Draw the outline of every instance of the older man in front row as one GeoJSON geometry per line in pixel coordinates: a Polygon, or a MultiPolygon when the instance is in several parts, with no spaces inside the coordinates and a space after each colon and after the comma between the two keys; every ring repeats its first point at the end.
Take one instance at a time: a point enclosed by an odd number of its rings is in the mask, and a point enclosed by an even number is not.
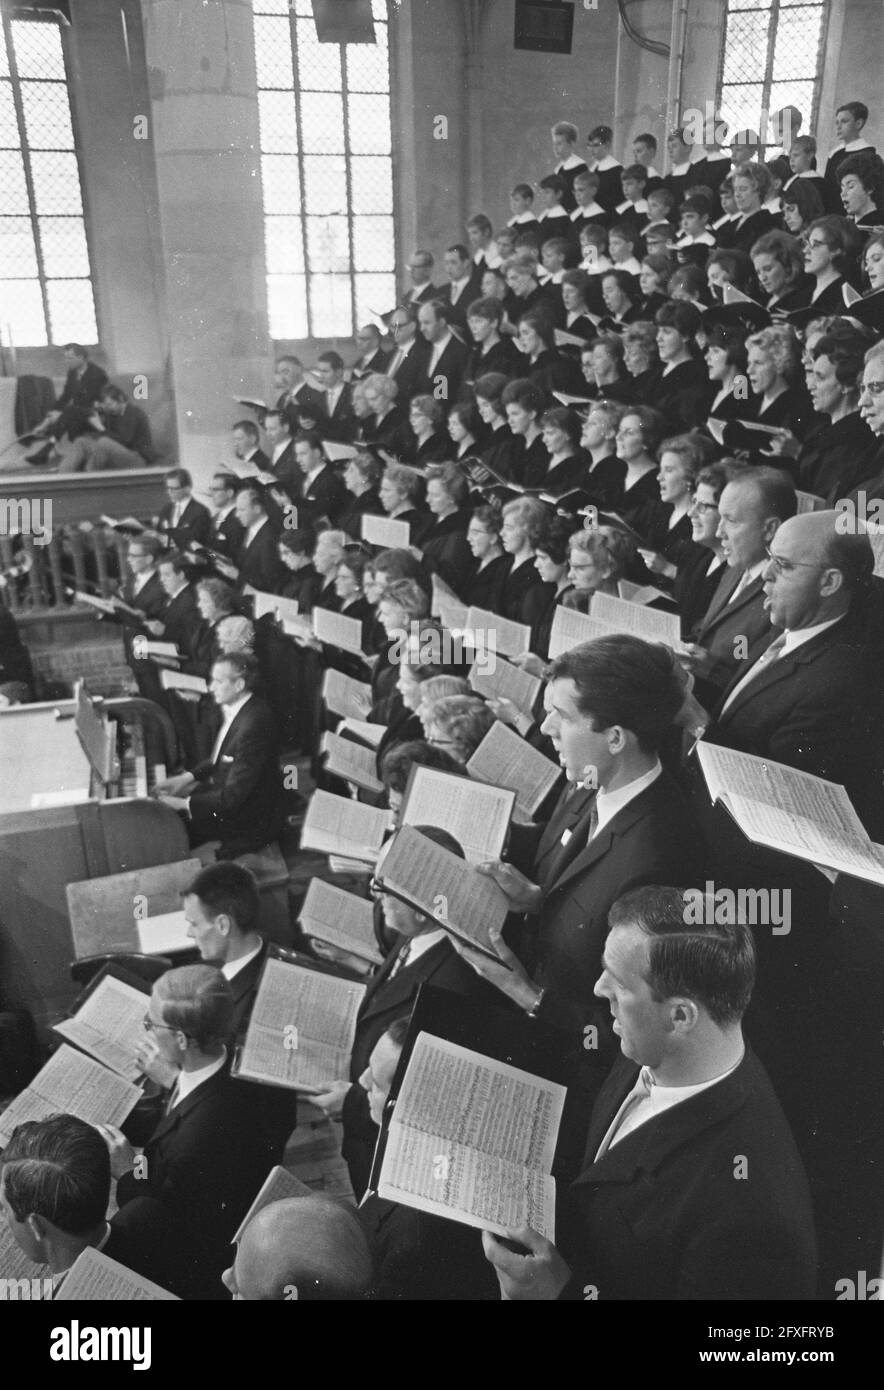
{"type": "Polygon", "coordinates": [[[613,906],[596,995],[608,1001],[622,1051],[596,1103],[589,1125],[583,1169],[562,1199],[557,1227],[561,1250],[527,1226],[508,1234],[525,1252],[517,1252],[486,1231],[481,1238],[505,1299],[679,1300],[812,1299],[815,1290],[816,1244],[807,1182],[791,1132],[764,1069],[744,1042],[741,1022],[754,986],[755,957],[751,932],[745,925],[716,925],[711,902],[708,913],[687,912],[687,896],[680,889],[648,887],[628,893],[613,906]]]}

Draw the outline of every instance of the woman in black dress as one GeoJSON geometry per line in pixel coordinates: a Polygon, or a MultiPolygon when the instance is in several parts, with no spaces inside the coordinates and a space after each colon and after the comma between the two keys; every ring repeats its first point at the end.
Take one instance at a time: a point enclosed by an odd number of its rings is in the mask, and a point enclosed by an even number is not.
{"type": "Polygon", "coordinates": [[[475,456],[477,452],[477,435],[483,432],[481,419],[474,405],[470,401],[454,402],[449,410],[447,426],[451,444],[449,457],[455,461],[475,456]]]}
{"type": "Polygon", "coordinates": [[[540,419],[547,406],[546,393],[528,378],[519,378],[507,384],[501,398],[511,433],[521,442],[521,449],[511,459],[511,475],[514,481],[529,489],[541,489],[549,461],[549,455],[543,442],[540,419]]]}
{"type": "Polygon", "coordinates": [[[782,318],[794,310],[806,307],[810,302],[813,285],[804,268],[804,250],[800,241],[786,232],[774,230],[759,238],[751,248],[751,257],[757,278],[765,297],[764,306],[773,317],[782,318]]]}
{"type": "Polygon", "coordinates": [[[521,370],[522,375],[530,380],[551,398],[555,391],[577,395],[581,394],[583,381],[579,366],[574,359],[566,356],[556,349],[554,341],[554,329],[550,318],[539,310],[521,316],[518,327],[518,345],[525,358],[521,370]]]}
{"type": "Polygon", "coordinates": [[[410,467],[399,464],[389,464],[385,470],[379,486],[379,499],[384,511],[390,519],[407,522],[410,528],[410,544],[417,544],[424,528],[432,521],[424,505],[425,481],[421,473],[410,467]]]}
{"type": "Polygon", "coordinates": [[[412,438],[404,454],[406,463],[423,471],[430,464],[444,461],[451,456],[452,448],[445,427],[445,409],[442,402],[429,395],[418,395],[412,399],[409,409],[409,424],[412,438]]]}
{"type": "Polygon", "coordinates": [[[813,286],[808,305],[817,316],[845,313],[844,289],[846,273],[850,267],[851,257],[858,247],[858,237],[856,231],[846,218],[835,216],[826,216],[816,219],[808,228],[804,248],[805,269],[813,279],[813,286]]]}
{"type": "Polygon", "coordinates": [[[352,540],[359,541],[362,537],[362,518],[366,515],[383,515],[383,509],[379,496],[378,489],[384,470],[383,464],[368,452],[358,454],[348,461],[344,473],[344,482],[348,492],[348,501],[338,519],[338,527],[346,532],[352,540]]]}
{"type": "Polygon", "coordinates": [[[536,498],[525,496],[504,506],[501,538],[503,549],[512,558],[504,579],[500,607],[501,616],[517,622],[527,622],[524,614],[527,595],[542,582],[533,562],[535,557],[535,542],[541,533],[549,512],[546,506],[536,498]]]}
{"type": "Polygon", "coordinates": [[[542,485],[544,493],[556,498],[580,486],[585,467],[579,451],[581,428],[580,417],[572,410],[560,406],[545,412],[541,420],[543,442],[549,454],[549,463],[542,485]]]}
{"type": "Polygon", "coordinates": [[[521,356],[511,337],[503,336],[500,330],[504,315],[502,301],[493,297],[481,297],[468,305],[468,326],[475,344],[472,350],[466,375],[467,384],[473,385],[484,375],[491,373],[500,373],[507,378],[517,375],[520,369],[521,356]]]}
{"type": "Polygon", "coordinates": [[[660,503],[657,476],[656,452],[666,432],[666,422],[659,412],[647,405],[629,407],[621,419],[616,438],[617,456],[626,466],[620,505],[617,509],[619,515],[643,535],[642,526],[650,523],[655,512],[659,511],[660,503]]]}
{"type": "Polygon", "coordinates": [[[648,403],[664,414],[669,430],[681,431],[693,428],[704,421],[706,399],[708,391],[708,375],[696,344],[696,335],[702,324],[701,312],[693,303],[671,300],[657,312],[655,320],[657,327],[657,343],[662,369],[659,379],[649,393],[648,403]]]}
{"type": "Polygon", "coordinates": [[[474,509],[466,532],[466,539],[474,558],[474,568],[464,587],[464,601],[471,606],[496,612],[500,611],[503,584],[510,566],[509,556],[504,552],[501,540],[502,515],[496,507],[484,505],[474,509]]]}

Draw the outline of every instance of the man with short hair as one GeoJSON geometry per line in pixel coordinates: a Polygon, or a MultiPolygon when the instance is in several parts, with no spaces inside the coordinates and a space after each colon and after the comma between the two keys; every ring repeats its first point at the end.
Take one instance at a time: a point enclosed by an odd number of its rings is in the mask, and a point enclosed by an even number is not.
{"type": "Polygon", "coordinates": [[[421,374],[418,379],[415,394],[427,394],[438,400],[453,402],[459,398],[469,359],[469,350],[451,331],[451,309],[441,300],[420,305],[418,313],[419,329],[429,349],[421,361],[421,374]]]}
{"type": "Polygon", "coordinates": [[[598,125],[588,133],[587,144],[590,154],[588,165],[590,172],[598,173],[599,178],[598,201],[610,215],[620,200],[621,190],[620,178],[623,166],[612,156],[613,131],[608,125],[598,125]]]}
{"type": "Polygon", "coordinates": [[[224,1273],[223,1282],[236,1301],[355,1301],[366,1297],[371,1279],[371,1258],[367,1241],[354,1212],[340,1202],[317,1193],[269,1203],[251,1219],[237,1244],[234,1262],[224,1273]]]}
{"type": "Polygon", "coordinates": [[[568,121],[558,121],[551,128],[551,135],[553,152],[557,162],[553,172],[565,180],[566,188],[561,199],[562,205],[569,214],[575,208],[574,183],[576,176],[587,169],[586,163],[576,152],[579,135],[578,127],[568,121]]]}
{"type": "Polygon", "coordinates": [[[236,515],[235,509],[238,481],[235,475],[225,470],[216,472],[212,477],[209,488],[209,492],[214,509],[212,516],[212,534],[209,544],[211,549],[219,551],[231,559],[235,556],[242,542],[243,528],[236,515]]]}
{"type": "Polygon", "coordinates": [[[381,348],[381,334],[376,324],[370,323],[358,329],[355,336],[356,347],[359,355],[350,372],[350,381],[361,381],[374,373],[384,373],[391,356],[381,348]]]}
{"type": "Polygon", "coordinates": [[[675,207],[681,203],[689,187],[696,179],[695,165],[703,162],[704,152],[702,147],[685,141],[685,129],[680,127],[670,132],[667,138],[667,151],[671,167],[665,178],[665,184],[673,194],[675,207]]]}
{"type": "Polygon", "coordinates": [[[650,133],[642,133],[634,138],[632,148],[633,158],[636,163],[641,165],[645,168],[647,179],[659,179],[660,175],[653,165],[653,161],[657,153],[658,144],[655,136],[650,133]]]}
{"type": "Polygon", "coordinates": [[[28,1259],[49,1269],[56,1291],[83,1250],[93,1248],[142,1276],[172,1289],[174,1226],[165,1209],[151,1197],[142,1196],[107,1220],[111,1191],[111,1167],[107,1144],[96,1127],[73,1115],[64,1113],[18,1124],[0,1158],[0,1219],[5,1218],[13,1238],[28,1259]]]}
{"type": "Polygon", "coordinates": [[[212,666],[209,690],[223,717],[210,756],[191,771],[181,772],[156,785],[154,796],[186,817],[188,832],[193,846],[219,839],[218,859],[229,859],[264,848],[278,839],[282,826],[282,779],[278,761],[278,731],[268,704],[254,694],[258,673],[254,657],[242,652],[230,652],[219,657],[212,666]]]}
{"type": "Polygon", "coordinates": [[[276,506],[267,509],[276,514],[286,501],[299,501],[301,489],[301,477],[295,461],[290,416],[287,411],[267,411],[264,426],[270,450],[270,457],[266,466],[257,476],[258,482],[268,491],[276,506]]]}
{"type": "Polygon", "coordinates": [[[486,215],[479,213],[469,218],[466,224],[466,232],[473,261],[481,277],[485,270],[499,267],[503,260],[495,241],[492,223],[486,215]]]}
{"type": "Polygon", "coordinates": [[[256,476],[267,467],[269,461],[267,456],[260,448],[260,432],[258,426],[250,420],[242,420],[233,425],[232,432],[233,451],[236,459],[242,466],[238,471],[240,476],[256,476]]]}
{"type": "Polygon", "coordinates": [[[235,506],[235,514],[244,532],[235,563],[228,566],[219,561],[217,566],[223,575],[235,582],[240,591],[248,586],[262,592],[274,593],[284,577],[284,572],[278,555],[277,530],[268,513],[269,501],[262,485],[249,483],[238,490],[235,506]]]}
{"type": "Polygon", "coordinates": [[[285,355],[275,360],[274,383],[280,393],[275,404],[275,410],[284,412],[288,418],[291,433],[302,427],[312,428],[321,417],[323,406],[323,396],[307,380],[301,360],[293,355],[285,355]]]}
{"type": "Polygon", "coordinates": [[[831,151],[827,160],[824,176],[836,196],[840,195],[840,181],[838,177],[839,166],[849,155],[861,150],[874,151],[875,147],[861,136],[869,115],[868,107],[863,102],[852,101],[837,107],[835,114],[835,126],[838,142],[831,151]]]}
{"type": "Polygon", "coordinates": [[[411,303],[398,305],[390,317],[390,331],[393,341],[394,349],[385,372],[397,385],[397,401],[406,410],[413,395],[417,394],[424,363],[430,352],[430,348],[422,334],[418,333],[418,309],[411,303]]]}
{"type": "Polygon", "coordinates": [[[439,289],[432,281],[434,258],[429,250],[419,249],[413,252],[408,264],[409,277],[411,284],[404,297],[404,303],[415,306],[433,299],[437,296],[439,289]]]}
{"type": "Polygon", "coordinates": [[[192,541],[208,544],[211,533],[211,517],[209,509],[192,497],[193,483],[191,475],[186,469],[178,467],[169,470],[165,475],[165,485],[168,501],[161,509],[155,524],[158,531],[166,539],[166,544],[179,551],[186,550],[192,541]]]}
{"type": "Polygon", "coordinates": [[[123,391],[108,382],[103,389],[99,402],[89,421],[92,430],[77,437],[70,452],[62,459],[58,470],[63,473],[85,471],[90,472],[140,468],[154,461],[155,452],[152,446],[150,424],[144,411],[130,402],[123,391]]]}
{"type": "Polygon", "coordinates": [[[26,457],[26,462],[33,466],[45,466],[61,458],[55,450],[54,441],[59,441],[66,435],[73,441],[89,430],[91,417],[108,381],[107,373],[90,360],[87,349],[74,342],[65,345],[63,349],[67,373],[64,387],[55,407],[31,433],[36,438],[45,438],[46,442],[36,451],[26,457]]]}
{"type": "Polygon", "coordinates": [[[322,440],[317,432],[302,432],[294,442],[295,462],[301,473],[301,482],[299,510],[303,517],[314,525],[323,518],[334,526],[347,503],[347,490],[340,476],[324,455],[322,440]]]}
{"type": "Polygon", "coordinates": [[[104,1124],[97,1126],[108,1146],[120,1209],[143,1194],[160,1201],[180,1228],[180,1244],[187,1254],[187,1267],[182,1273],[187,1282],[189,1298],[223,1299],[221,1280],[232,1237],[265,1178],[273,1160],[253,1110],[250,1093],[230,1077],[227,1047],[232,1035],[233,1003],[229,984],[218,969],[201,964],[170,969],[153,983],[144,1026],[153,1035],[159,1054],[180,1072],[163,1114],[140,1156],[118,1127],[104,1124]]]}
{"type": "Polygon", "coordinates": [[[444,265],[448,282],[437,298],[447,310],[447,323],[465,331],[468,305],[481,295],[481,270],[474,262],[467,247],[459,243],[448,247],[444,255],[444,265]]]}
{"type": "Polygon", "coordinates": [[[525,1252],[513,1250],[488,1231],[481,1237],[505,1299],[692,1300],[811,1300],[816,1292],[816,1241],[807,1180],[792,1134],[764,1068],[744,1042],[741,1021],[751,998],[756,968],[751,931],[742,923],[722,924],[711,899],[676,888],[637,888],[612,905],[596,996],[608,1002],[621,1052],[596,1102],[588,1129],[582,1170],[564,1198],[557,1226],[562,1251],[527,1226],[507,1233],[525,1252]]]}
{"type": "Polygon", "coordinates": [[[323,413],[316,422],[315,429],[326,439],[344,443],[352,443],[355,438],[358,424],[352,405],[351,387],[344,379],[344,361],[337,352],[327,351],[319,355],[316,374],[322,384],[323,413]]]}
{"type": "Polygon", "coordinates": [[[767,551],[779,526],[797,511],[794,485],[786,473],[767,466],[741,468],[727,483],[720,498],[718,533],[727,569],[706,612],[685,646],[684,662],[697,677],[697,698],[710,709],[737,673],[745,670],[746,663],[756,660],[774,639],[763,591],[763,577],[768,564],[767,551]]]}

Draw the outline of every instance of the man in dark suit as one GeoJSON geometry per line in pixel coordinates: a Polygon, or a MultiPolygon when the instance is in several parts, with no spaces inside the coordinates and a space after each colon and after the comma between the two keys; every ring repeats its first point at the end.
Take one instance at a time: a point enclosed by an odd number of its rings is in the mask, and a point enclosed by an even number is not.
{"type": "Polygon", "coordinates": [[[418,393],[425,361],[429,356],[430,348],[422,334],[418,334],[418,310],[413,304],[405,304],[397,307],[391,316],[390,329],[394,345],[394,350],[385,372],[397,385],[397,400],[406,413],[412,396],[418,393]]]}
{"type": "Polygon", "coordinates": [[[439,301],[448,310],[447,319],[449,324],[466,333],[467,310],[470,304],[481,296],[481,271],[475,264],[467,247],[459,243],[451,246],[445,251],[444,262],[448,283],[438,294],[439,301]]]}
{"type": "Polygon", "coordinates": [[[410,287],[405,290],[402,301],[406,305],[416,307],[435,298],[440,294],[441,288],[433,283],[434,256],[428,250],[418,249],[412,254],[408,266],[410,287]]]}
{"type": "Polygon", "coordinates": [[[238,481],[235,475],[224,470],[213,475],[209,490],[215,510],[212,516],[212,530],[209,547],[220,552],[231,559],[235,557],[241,545],[244,534],[243,526],[236,515],[235,507],[238,481]]]}
{"type": "Polygon", "coordinates": [[[275,403],[275,409],[284,413],[288,419],[291,434],[302,428],[314,428],[323,414],[323,394],[308,382],[301,360],[294,356],[287,355],[277,359],[275,364],[274,383],[280,393],[275,403]]]}
{"type": "Polygon", "coordinates": [[[253,656],[233,651],[217,659],[212,667],[210,692],[222,711],[222,723],[209,758],[190,772],[179,773],[158,784],[155,793],[161,801],[188,816],[188,828],[193,845],[220,839],[219,858],[228,859],[263,848],[278,839],[282,826],[282,783],[278,760],[278,732],[269,707],[253,694],[258,671],[253,656]]]}
{"type": "Polygon", "coordinates": [[[350,371],[351,381],[360,381],[374,373],[384,373],[392,355],[381,348],[381,333],[375,324],[370,323],[356,330],[355,341],[359,356],[350,371]]]}
{"type": "Polygon", "coordinates": [[[260,432],[258,426],[251,420],[241,420],[234,425],[232,431],[233,449],[236,459],[248,467],[246,471],[254,475],[266,469],[269,462],[268,456],[259,448],[260,432]]]}
{"type": "Polygon", "coordinates": [[[272,1156],[255,1118],[250,1095],[229,1076],[227,1046],[233,1027],[233,1001],[230,986],[218,969],[202,964],[169,970],[154,983],[145,1022],[166,1062],[179,1067],[179,1075],[162,1117],[145,1146],[142,1160],[119,1129],[109,1125],[98,1126],[108,1144],[120,1208],[144,1193],[157,1199],[180,1224],[182,1247],[187,1253],[188,1296],[215,1299],[225,1297],[220,1282],[232,1237],[269,1171],[272,1156]]]}
{"type": "Polygon", "coordinates": [[[316,373],[322,384],[321,398],[323,403],[323,412],[313,428],[324,438],[341,443],[350,443],[355,439],[358,421],[353,410],[351,388],[344,378],[344,362],[340,355],[332,350],[321,354],[318,359],[316,373]]]}
{"type": "Polygon", "coordinates": [[[686,720],[693,732],[705,725],[705,736],[711,741],[792,766],[846,786],[860,813],[873,811],[876,770],[880,786],[880,739],[875,734],[877,702],[869,675],[857,604],[871,577],[875,561],[868,536],[838,533],[836,511],[801,514],[783,522],[772,539],[762,584],[775,639],[753,663],[743,662],[709,718],[694,702],[693,716],[686,720]]]}
{"type": "Polygon", "coordinates": [[[293,440],[289,417],[285,412],[269,411],[265,417],[265,431],[270,452],[269,460],[257,476],[257,481],[265,488],[268,499],[268,510],[281,525],[280,512],[287,500],[296,504],[300,500],[302,479],[294,455],[293,440]]]}
{"type": "MultiPolygon", "coordinates": [[[[205,640],[205,626],[199,612],[194,589],[190,583],[184,558],[175,551],[164,553],[160,558],[158,568],[159,581],[165,596],[165,604],[159,617],[146,619],[144,625],[150,637],[174,644],[183,659],[192,660],[205,640]]],[[[160,669],[168,663],[139,653],[142,643],[136,638],[133,642],[134,669],[141,694],[166,709],[174,717],[174,707],[169,696],[163,690],[160,679],[160,669]]]]}
{"type": "Polygon", "coordinates": [[[18,1125],[2,1155],[0,1171],[0,1217],[5,1218],[13,1238],[28,1259],[47,1268],[57,1288],[80,1254],[91,1247],[173,1292],[174,1264],[170,1242],[175,1230],[164,1208],[150,1198],[140,1197],[132,1203],[132,1212],[117,1212],[109,1222],[106,1218],[111,1188],[111,1167],[107,1145],[96,1127],[72,1115],[63,1113],[18,1125]]]}
{"type": "Polygon", "coordinates": [[[596,993],[609,1004],[622,1051],[599,1097],[589,1126],[583,1168],[566,1197],[560,1222],[562,1252],[527,1226],[509,1234],[527,1253],[516,1253],[488,1232],[482,1239],[506,1298],[527,1300],[567,1297],[607,1300],[811,1300],[816,1290],[816,1243],[807,1180],[790,1130],[764,1069],[744,1043],[741,1022],[754,986],[755,956],[750,929],[736,919],[723,924],[713,901],[699,893],[690,901],[682,890],[649,887],[631,892],[614,906],[596,993]]]}
{"type": "MultiPolygon", "coordinates": [[[[144,614],[144,626],[130,626],[128,618],[123,635],[126,658],[138,685],[140,694],[145,698],[156,699],[157,687],[154,675],[148,664],[133,655],[133,642],[136,635],[145,635],[150,631],[149,624],[160,619],[167,602],[167,596],[160,581],[157,562],[162,552],[159,539],[145,534],[131,538],[127,553],[127,565],[130,572],[121,587],[121,597],[126,604],[144,614]]],[[[107,621],[119,621],[113,615],[109,615],[107,621]]]]}
{"type": "Polygon", "coordinates": [[[241,590],[248,585],[261,592],[275,592],[286,575],[278,554],[278,530],[268,514],[269,501],[261,484],[248,483],[237,492],[235,512],[244,532],[234,565],[216,561],[216,567],[241,590]]]}
{"type": "Polygon", "coordinates": [[[687,643],[685,663],[697,678],[696,693],[700,703],[710,708],[748,661],[755,661],[774,638],[766,608],[762,577],[767,565],[767,550],[780,524],[796,513],[795,486],[784,472],[766,466],[742,469],[724,486],[719,503],[719,524],[717,533],[728,568],[708,609],[687,643]]]}
{"type": "MultiPolygon", "coordinates": [[[[408,1016],[422,983],[472,999],[492,998],[491,993],[452,949],[451,940],[435,919],[429,918],[375,886],[372,890],[381,903],[385,927],[395,936],[394,944],[376,974],[370,980],[358,1014],[348,1080],[330,1078],[327,1091],[310,1099],[329,1115],[342,1114],[344,1126],[342,1152],[348,1164],[354,1191],[359,1198],[366,1188],[378,1127],[371,1116],[365,1089],[359,1083],[367,1069],[375,1045],[394,1021],[408,1016]]],[[[433,826],[421,826],[423,835],[463,858],[461,846],[448,832],[433,826]]],[[[379,855],[375,874],[380,875],[389,845],[379,855]]]]}
{"type": "Polygon", "coordinates": [[[588,784],[598,790],[587,810],[568,832],[541,888],[507,863],[486,866],[508,898],[512,910],[529,915],[525,959],[520,961],[504,942],[494,943],[506,964],[502,967],[457,942],[456,949],[486,978],[529,1014],[543,1019],[563,1034],[563,1051],[573,1064],[575,1094],[586,1103],[596,1096],[609,1037],[606,1015],[593,1001],[592,988],[598,975],[611,905],[630,887],[659,881],[682,885],[703,881],[702,849],[698,830],[682,792],[661,765],[657,752],[682,705],[681,683],[669,651],[628,636],[611,636],[575,647],[552,663],[548,697],[550,710],[540,730],[552,740],[570,782],[588,784]]]}
{"type": "Polygon", "coordinates": [[[453,402],[459,398],[469,362],[469,349],[451,332],[452,310],[443,301],[422,304],[418,311],[419,329],[428,347],[428,354],[423,357],[415,393],[419,395],[427,394],[438,400],[453,402]]]}
{"type": "Polygon", "coordinates": [[[37,466],[52,462],[54,442],[66,435],[73,441],[89,429],[89,421],[108,381],[107,373],[90,360],[86,349],[78,344],[70,343],[64,346],[65,361],[68,368],[64,387],[55,407],[32,433],[40,439],[48,436],[46,444],[25,459],[29,464],[37,466]]]}
{"type": "Polygon", "coordinates": [[[301,497],[299,509],[305,524],[308,520],[313,524],[322,519],[327,519],[334,526],[348,501],[348,492],[340,475],[324,456],[322,440],[318,434],[305,432],[297,437],[294,444],[295,460],[301,474],[301,497]]]}
{"type": "Polygon", "coordinates": [[[211,515],[208,509],[192,497],[193,481],[189,472],[182,468],[173,468],[165,474],[165,489],[169,500],[160,510],[156,523],[156,528],[172,549],[185,551],[193,540],[208,545],[211,532],[211,515]]]}

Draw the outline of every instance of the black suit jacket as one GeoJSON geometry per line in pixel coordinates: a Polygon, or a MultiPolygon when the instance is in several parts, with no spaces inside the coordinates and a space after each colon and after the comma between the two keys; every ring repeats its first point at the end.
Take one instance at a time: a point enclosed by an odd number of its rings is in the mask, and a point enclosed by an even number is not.
{"type": "Polygon", "coordinates": [[[270,1153],[253,1114],[249,1099],[222,1068],[161,1118],[145,1148],[146,1174],[141,1180],[129,1174],[118,1182],[117,1195],[121,1207],[141,1195],[155,1197],[180,1224],[182,1248],[189,1247],[188,1283],[191,1297],[224,1298],[220,1276],[228,1260],[228,1248],[234,1233],[272,1165],[270,1153]]]}
{"type": "MultiPolygon", "coordinates": [[[[412,397],[423,389],[421,384],[429,354],[429,347],[419,331],[407,354],[395,370],[391,370],[395,360],[395,352],[386,371],[398,387],[397,402],[406,414],[408,405],[412,397]]],[[[432,294],[425,297],[429,299],[436,297],[432,294]]]]}
{"type": "Polygon", "coordinates": [[[358,423],[352,406],[352,394],[350,384],[344,383],[343,388],[335,404],[333,413],[329,417],[328,408],[328,399],[326,393],[317,393],[322,406],[322,413],[316,427],[323,438],[339,442],[351,442],[355,437],[358,423]]]}
{"type": "Polygon", "coordinates": [[[357,1216],[369,1241],[372,1253],[373,1275],[370,1298],[375,1301],[499,1301],[499,1289],[492,1268],[484,1256],[480,1232],[471,1227],[382,1199],[372,1192],[358,1208],[357,1216]]]}
{"type": "Polygon", "coordinates": [[[236,559],[236,564],[239,571],[237,585],[241,589],[248,585],[262,592],[276,592],[286,573],[278,554],[278,542],[276,532],[268,519],[249,544],[245,544],[245,536],[236,559]]]}
{"type": "Polygon", "coordinates": [[[56,410],[62,411],[70,407],[91,412],[108,381],[107,373],[93,361],[88,361],[81,377],[73,367],[67,372],[64,387],[55,407],[56,410]]]}
{"type": "Polygon", "coordinates": [[[182,656],[189,657],[193,656],[198,645],[202,629],[204,625],[198,609],[195,593],[191,585],[187,585],[173,599],[168,599],[160,620],[165,624],[161,640],[175,643],[182,656]]]}
{"type": "Polygon", "coordinates": [[[279,397],[276,408],[284,412],[293,435],[303,428],[311,429],[318,427],[319,423],[325,416],[325,396],[305,382],[295,393],[284,393],[279,397]]]}
{"type": "Polygon", "coordinates": [[[220,523],[213,520],[212,538],[209,543],[212,549],[220,551],[234,562],[242,542],[245,532],[244,527],[237,517],[234,511],[230,511],[220,523]]]}
{"type": "Polygon", "coordinates": [[[427,394],[434,397],[434,386],[440,379],[444,380],[446,391],[445,399],[449,402],[454,402],[460,396],[463,382],[466,376],[469,363],[469,349],[453,335],[432,370],[430,368],[432,351],[421,359],[419,376],[414,394],[427,394]]]}
{"type": "Polygon", "coordinates": [[[176,526],[172,526],[173,504],[168,503],[160,510],[157,529],[168,538],[172,545],[178,550],[185,550],[193,540],[205,545],[211,545],[212,525],[211,514],[205,506],[191,497],[183,511],[176,526]]]}
{"type": "Polygon", "coordinates": [[[711,702],[716,692],[721,692],[728,686],[736,671],[745,673],[746,663],[756,660],[775,637],[765,608],[762,577],[758,576],[732,600],[731,595],[739,582],[742,571],[728,568],[723,574],[713,600],[690,639],[710,652],[711,664],[698,683],[697,693],[701,703],[711,702]],[[735,655],[735,638],[746,638],[747,648],[741,661],[735,655]]]}
{"type": "Polygon", "coordinates": [[[334,526],[347,505],[349,495],[341,477],[331,464],[326,464],[313,480],[302,492],[299,508],[312,523],[327,516],[334,526]]]}
{"type": "Polygon", "coordinates": [[[167,597],[160,582],[158,574],[156,570],[136,595],[133,591],[134,577],[130,574],[122,585],[122,598],[130,606],[138,609],[144,613],[146,619],[160,619],[167,604],[167,597]]]}
{"type": "Polygon", "coordinates": [[[282,826],[281,775],[277,760],[278,733],[270,708],[253,694],[235,717],[220,748],[217,761],[200,764],[192,773],[201,784],[190,798],[192,842],[197,844],[213,839],[222,840],[219,857],[229,858],[261,848],[278,838],[282,826]]]}
{"type": "Polygon", "coordinates": [[[359,381],[374,373],[384,374],[391,358],[391,353],[378,348],[368,361],[353,366],[351,373],[352,380],[359,381]]]}
{"type": "Polygon", "coordinates": [[[791,1133],[765,1070],[750,1050],[738,1067],[721,1081],[639,1126],[596,1161],[597,1149],[638,1074],[638,1066],[621,1055],[599,1095],[589,1127],[584,1167],[563,1203],[568,1215],[557,1223],[575,1276],[568,1292],[581,1299],[591,1284],[600,1300],[757,1300],[812,1299],[816,1285],[816,1242],[806,1177],[791,1133]]]}
{"type": "Polygon", "coordinates": [[[449,313],[449,323],[453,324],[462,329],[466,328],[468,306],[481,296],[481,289],[482,269],[473,264],[468,280],[455,303],[452,298],[452,286],[450,282],[437,292],[435,298],[447,306],[449,313]]]}

